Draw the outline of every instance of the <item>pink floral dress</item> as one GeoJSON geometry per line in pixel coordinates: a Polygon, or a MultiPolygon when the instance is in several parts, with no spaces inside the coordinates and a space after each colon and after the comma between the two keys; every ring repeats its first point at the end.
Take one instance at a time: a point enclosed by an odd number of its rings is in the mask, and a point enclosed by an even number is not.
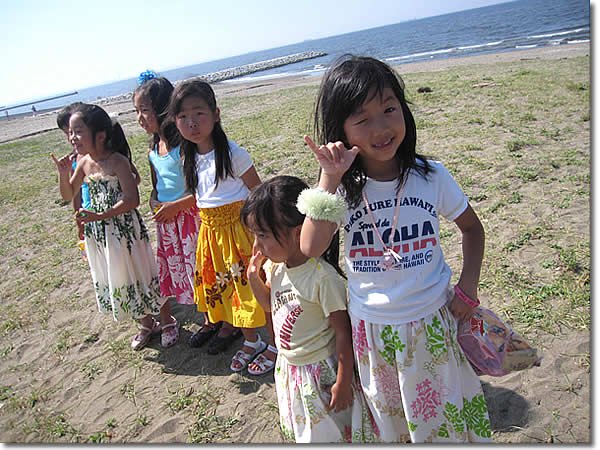
{"type": "Polygon", "coordinates": [[[386,325],[365,322],[350,313],[355,357],[364,394],[376,422],[380,439],[385,442],[444,443],[472,442],[491,443],[491,430],[487,407],[480,381],[456,341],[457,332],[455,319],[444,305],[436,312],[416,321],[400,325],[386,325]]]}

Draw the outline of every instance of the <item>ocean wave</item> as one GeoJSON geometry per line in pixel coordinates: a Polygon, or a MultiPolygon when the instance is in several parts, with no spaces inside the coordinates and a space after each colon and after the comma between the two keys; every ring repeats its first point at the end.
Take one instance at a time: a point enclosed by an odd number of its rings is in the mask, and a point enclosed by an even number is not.
{"type": "Polygon", "coordinates": [[[518,49],[528,49],[535,48],[539,45],[535,44],[530,44],[532,45],[516,45],[515,48],[518,49]]]}
{"type": "Polygon", "coordinates": [[[578,29],[574,29],[565,31],[538,35],[527,36],[524,38],[529,39],[539,39],[548,38],[556,36],[562,36],[570,34],[574,34],[584,32],[590,30],[587,28],[576,28],[578,29]]]}
{"type": "Polygon", "coordinates": [[[390,61],[402,60],[427,56],[432,57],[439,54],[445,54],[450,53],[457,50],[457,48],[449,48],[451,49],[446,49],[423,52],[406,55],[402,56],[384,58],[387,60],[390,61]]]}
{"type": "Polygon", "coordinates": [[[469,50],[479,48],[494,46],[502,44],[505,40],[501,40],[499,41],[486,43],[467,46],[460,46],[459,45],[458,50],[469,50]]]}

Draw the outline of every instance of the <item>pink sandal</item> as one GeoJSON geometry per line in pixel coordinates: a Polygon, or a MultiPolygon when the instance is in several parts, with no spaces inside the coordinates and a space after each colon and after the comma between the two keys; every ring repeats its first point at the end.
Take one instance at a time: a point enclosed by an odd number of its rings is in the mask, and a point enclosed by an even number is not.
{"type": "Polygon", "coordinates": [[[161,347],[165,348],[169,347],[173,345],[178,341],[179,335],[179,328],[178,323],[175,318],[173,322],[162,326],[161,337],[161,347]]]}
{"type": "Polygon", "coordinates": [[[160,331],[161,329],[160,323],[154,320],[152,328],[149,328],[142,325],[140,327],[140,333],[136,334],[136,335],[131,342],[131,346],[132,350],[137,351],[146,346],[152,336],[160,331]]]}

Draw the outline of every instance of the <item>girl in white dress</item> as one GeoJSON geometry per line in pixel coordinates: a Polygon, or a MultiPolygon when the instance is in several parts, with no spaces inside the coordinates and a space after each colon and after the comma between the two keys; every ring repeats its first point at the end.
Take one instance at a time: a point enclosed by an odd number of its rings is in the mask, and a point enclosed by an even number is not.
{"type": "Polygon", "coordinates": [[[157,269],[147,231],[141,216],[136,208],[139,204],[139,193],[130,162],[130,150],[121,127],[118,123],[114,123],[103,109],[95,105],[81,104],[73,111],[69,123],[69,132],[72,145],[86,154],[70,177],[71,162],[68,155],[59,159],[51,155],[58,168],[60,192],[64,200],[70,201],[79,190],[84,180],[90,187],[91,209],[80,209],[76,214],[76,221],[85,224],[85,243],[99,311],[105,313],[111,313],[115,321],[127,318],[139,319],[142,331],[133,338],[131,345],[134,350],[142,348],[154,333],[160,332],[160,327],[151,315],[158,314],[166,299],[160,295],[157,269]]]}

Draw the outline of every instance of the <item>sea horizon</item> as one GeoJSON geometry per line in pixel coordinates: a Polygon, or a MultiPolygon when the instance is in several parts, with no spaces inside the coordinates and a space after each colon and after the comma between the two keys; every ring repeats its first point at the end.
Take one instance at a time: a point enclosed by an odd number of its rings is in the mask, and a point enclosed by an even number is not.
{"type": "MultiPolygon", "coordinates": [[[[509,2],[403,22],[316,39],[308,39],[301,42],[157,72],[174,83],[186,79],[308,51],[325,52],[324,56],[262,71],[221,82],[233,83],[291,76],[310,76],[323,74],[332,62],[340,56],[349,52],[376,57],[394,66],[405,64],[511,51],[532,48],[590,42],[590,3],[582,0],[518,0],[509,2]]],[[[31,104],[35,104],[38,113],[57,109],[75,101],[90,102],[131,93],[137,85],[137,76],[61,93],[50,93],[47,97],[60,96],[77,90],[77,95],[70,95],[43,102],[35,98],[17,103],[30,103],[23,107],[1,106],[0,111],[7,109],[10,116],[31,114],[31,104]]],[[[143,67],[140,72],[153,68],[143,67]]]]}

